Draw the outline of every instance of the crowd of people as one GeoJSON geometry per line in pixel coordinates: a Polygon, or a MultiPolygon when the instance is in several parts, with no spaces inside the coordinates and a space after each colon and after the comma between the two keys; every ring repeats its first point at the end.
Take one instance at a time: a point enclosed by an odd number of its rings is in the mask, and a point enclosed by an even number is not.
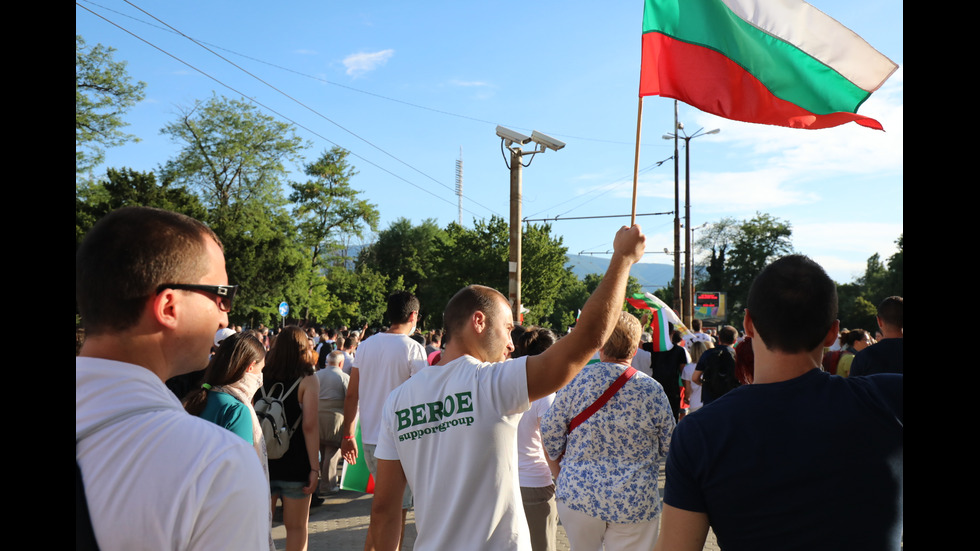
{"type": "Polygon", "coordinates": [[[418,549],[484,549],[555,550],[560,520],[573,550],[701,549],[710,526],[723,549],[898,549],[903,533],[902,298],[889,296],[878,308],[879,341],[863,329],[841,330],[836,319],[836,287],[819,266],[803,256],[786,256],[767,267],[752,285],[742,335],[733,326],[673,331],[669,350],[655,350],[641,320],[621,310],[630,266],[642,257],[646,240],[637,225],[617,232],[610,267],[571,331],[560,337],[548,328],[516,326],[510,303],[497,290],[473,284],[458,291],[445,308],[442,329],[419,330],[419,299],[407,291],[391,294],[382,330],[288,326],[279,329],[227,327],[237,286],[229,285],[219,239],[201,222],[166,211],[134,207],[116,210],[93,228],[76,255],[76,299],[87,331],[76,357],[76,544],[97,543],[100,549],[276,549],[270,529],[279,502],[289,551],[308,548],[309,509],[340,488],[340,464],[365,461],[376,483],[365,549],[400,549],[408,511],[414,508],[418,549]],[[839,469],[839,457],[850,457],[850,469],[839,469]],[[657,482],[661,466],[666,464],[666,485],[657,482]]]}

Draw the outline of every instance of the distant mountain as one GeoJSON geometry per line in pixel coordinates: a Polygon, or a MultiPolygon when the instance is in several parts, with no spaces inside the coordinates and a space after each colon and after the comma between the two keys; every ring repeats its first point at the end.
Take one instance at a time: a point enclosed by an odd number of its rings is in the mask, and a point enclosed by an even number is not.
{"type": "MultiPolygon", "coordinates": [[[[645,292],[652,292],[660,288],[668,286],[673,276],[673,266],[667,264],[645,263],[637,263],[631,269],[630,274],[637,279],[645,292]]],[[[608,266],[608,259],[587,255],[568,255],[566,264],[579,279],[583,279],[586,275],[594,273],[599,274],[604,274],[608,266]]]]}

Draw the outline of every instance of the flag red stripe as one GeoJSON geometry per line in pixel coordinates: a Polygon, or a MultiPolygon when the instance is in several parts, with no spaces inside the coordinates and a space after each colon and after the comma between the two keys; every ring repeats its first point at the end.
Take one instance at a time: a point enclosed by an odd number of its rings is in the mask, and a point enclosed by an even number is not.
{"type": "Polygon", "coordinates": [[[734,120],[798,128],[817,129],[833,127],[852,121],[870,128],[882,130],[882,126],[876,120],[852,113],[840,112],[823,115],[816,115],[792,103],[777,98],[757,79],[720,52],[676,40],[657,32],[643,34],[640,85],[640,96],[655,95],[677,99],[701,110],[734,120]]]}

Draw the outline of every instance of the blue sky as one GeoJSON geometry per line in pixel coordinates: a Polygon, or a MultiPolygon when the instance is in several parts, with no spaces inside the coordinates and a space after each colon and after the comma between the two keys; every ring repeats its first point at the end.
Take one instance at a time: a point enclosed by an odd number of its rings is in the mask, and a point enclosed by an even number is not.
{"type": "MultiPolygon", "coordinates": [[[[140,142],[108,150],[105,166],[154,171],[179,149],[159,132],[184,107],[215,94],[255,99],[301,127],[299,134],[313,143],[304,156],[310,162],[335,144],[350,150],[358,174],[351,183],[380,208],[382,229],[401,216],[416,222],[433,217],[441,227],[458,218],[454,165],[463,150],[463,224],[471,228],[474,219],[509,214],[509,176],[495,131],[497,123],[529,135],[534,129],[566,142],[564,150],[537,155],[523,173],[523,216],[530,219],[630,214],[643,2],[540,2],[517,5],[469,2],[315,2],[259,3],[220,1],[127,2],[103,0],[76,4],[76,31],[90,44],[113,46],[133,77],[147,83],[146,99],[124,116],[140,142]],[[238,67],[165,27],[164,23],[201,42],[238,67]]],[[[821,0],[810,2],[860,35],[901,68],[858,111],[883,123],[885,133],[852,124],[820,131],[805,131],[728,121],[680,103],[679,117],[688,132],[720,128],[721,133],[694,139],[691,149],[692,227],[730,217],[743,220],[763,211],[792,224],[794,249],[819,261],[837,282],[849,282],[862,273],[868,257],[877,252],[886,260],[903,230],[903,3],[888,0],[821,0]]],[[[661,138],[673,125],[673,100],[651,96],[644,100],[637,213],[673,211],[673,164],[656,165],[673,154],[673,142],[661,138]]],[[[607,251],[617,228],[629,219],[553,221],[552,228],[572,253],[607,251]]],[[[673,249],[672,215],[637,218],[649,240],[645,262],[671,263],[663,248],[673,249]]]]}

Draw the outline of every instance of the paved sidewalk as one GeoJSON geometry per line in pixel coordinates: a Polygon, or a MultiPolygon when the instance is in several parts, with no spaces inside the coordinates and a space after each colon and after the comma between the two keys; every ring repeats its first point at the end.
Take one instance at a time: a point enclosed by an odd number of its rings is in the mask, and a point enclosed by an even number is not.
{"type": "MultiPolygon", "coordinates": [[[[322,505],[311,509],[309,527],[309,551],[363,551],[373,495],[345,490],[328,497],[322,505]]],[[[409,512],[405,530],[405,540],[402,547],[403,551],[412,551],[417,535],[413,512],[409,512]]],[[[278,550],[285,549],[285,529],[279,521],[273,523],[272,533],[278,550]]],[[[563,526],[559,525],[558,538],[558,551],[566,551],[570,549],[563,526]]],[[[704,551],[720,551],[713,533],[709,532],[704,551]]],[[[660,489],[663,494],[663,468],[661,468],[660,489]]]]}

